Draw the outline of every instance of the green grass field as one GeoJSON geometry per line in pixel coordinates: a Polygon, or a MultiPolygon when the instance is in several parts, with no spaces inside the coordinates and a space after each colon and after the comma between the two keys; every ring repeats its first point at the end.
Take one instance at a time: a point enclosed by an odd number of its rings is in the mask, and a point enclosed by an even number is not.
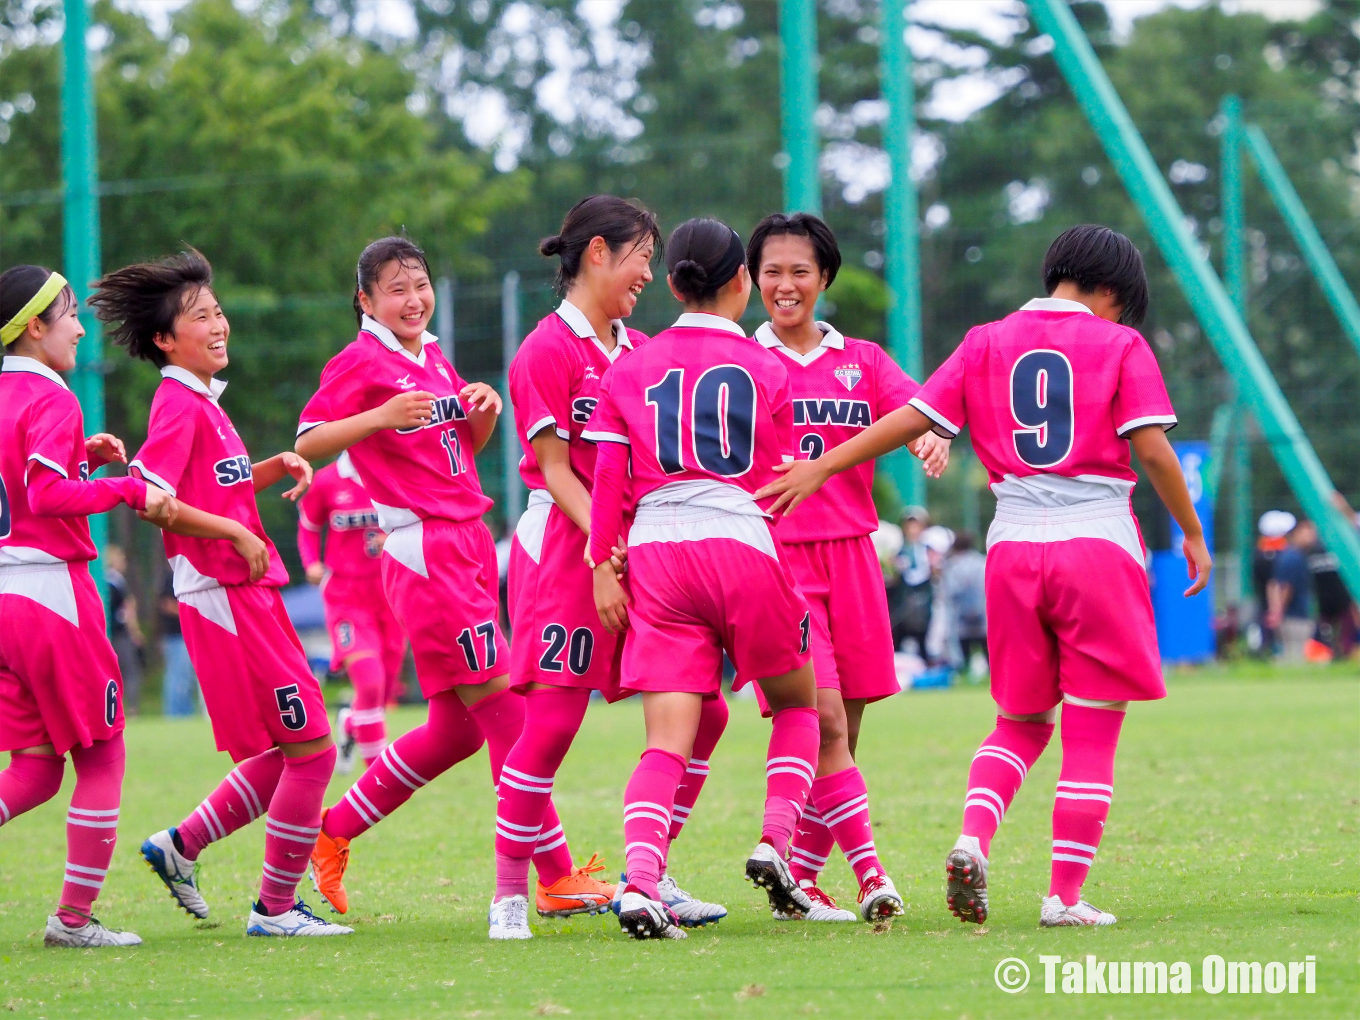
{"type": "MultiPolygon", "coordinates": [[[[1038,898],[1046,891],[1050,808],[1058,764],[1057,739],[1022,791],[992,849],[992,920],[985,929],[957,924],[943,906],[941,862],[956,833],[968,761],[991,719],[991,700],[978,689],[908,694],[869,709],[859,754],[871,791],[878,846],[908,904],[907,915],[888,927],[776,923],[742,877],[743,859],[758,835],[766,729],[750,701],[738,701],[694,820],[672,853],[671,870],[685,887],[729,906],[729,918],[678,943],[640,944],[625,939],[613,918],[541,923],[529,943],[491,944],[485,937],[485,911],[492,883],[492,795],[484,756],[456,768],[354,846],[349,885],[355,937],[287,942],[244,938],[244,920],[258,877],[264,827],[258,824],[205,851],[202,884],[214,913],[200,924],[179,913],[136,853],[142,837],[181,818],[226,772],[229,762],[212,752],[207,723],[134,720],[118,851],[98,911],[109,923],[140,932],[146,944],[134,950],[48,951],[40,932],[60,885],[66,788],[55,801],[3,828],[0,841],[0,1005],[22,1017],[489,1017],[549,1015],[653,1017],[920,1016],[970,1017],[1355,1016],[1360,989],[1357,851],[1360,845],[1360,672],[1345,666],[1288,675],[1213,672],[1175,677],[1167,701],[1135,709],[1124,729],[1113,812],[1087,896],[1121,917],[1114,930],[1039,930],[1038,898]],[[1090,952],[1105,960],[1190,962],[1194,989],[1191,995],[1044,995],[1041,953],[1078,961],[1090,952]],[[1212,952],[1231,960],[1290,961],[1316,956],[1316,994],[1209,995],[1201,988],[1201,960],[1212,952]],[[1024,959],[1034,976],[1026,991],[1011,996],[996,989],[993,969],[1007,956],[1024,959]]],[[[556,798],[578,859],[598,850],[620,864],[622,788],[643,743],[640,709],[625,703],[593,709],[557,784],[556,798]]],[[[853,903],[852,874],[838,858],[823,884],[853,903]]],[[[399,730],[419,723],[409,709],[395,718],[399,730]]]]}

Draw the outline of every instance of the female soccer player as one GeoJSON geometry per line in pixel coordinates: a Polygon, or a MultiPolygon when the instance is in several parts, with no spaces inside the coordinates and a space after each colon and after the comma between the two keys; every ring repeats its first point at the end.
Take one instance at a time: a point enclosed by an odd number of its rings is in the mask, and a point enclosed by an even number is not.
{"type": "Polygon", "coordinates": [[[741,239],[729,226],[707,218],[682,223],[667,242],[668,285],[686,309],[674,325],[611,367],[604,377],[585,437],[599,444],[589,535],[596,604],[605,627],[616,633],[631,627],[623,652],[622,687],[642,693],[648,745],[625,791],[626,883],[619,905],[620,925],[636,938],[684,936],[658,895],[677,790],[691,758],[705,698],[719,690],[724,649],[737,667],[738,684],[758,682],[773,711],[762,837],[746,863],[746,877],[766,889],[774,908],[799,916],[813,907],[785,863],[789,840],[805,805],[816,766],[818,740],[815,686],[808,655],[810,618],[768,514],[751,498],[754,489],[775,477],[772,467],[793,455],[793,416],[787,372],[777,357],[746,337],[738,324],[752,290],[741,239]],[[625,506],[636,514],[627,536],[632,609],[611,562],[612,548],[623,530],[625,506]]]}
{"type": "Polygon", "coordinates": [[[289,579],[260,522],[255,494],[289,475],[298,483],[283,495],[295,499],[312,479],[309,465],[290,451],[254,464],[219,400],[226,383],[214,377],[228,365],[229,326],[212,289],[212,269],[200,253],[191,250],[158,262],[129,266],[101,278],[91,302],[116,343],[160,368],[162,381],[152,401],[147,440],[129,467],[138,477],[186,502],[165,538],[186,645],[197,674],[218,747],[239,764],[185,821],[145,839],[141,853],[183,909],[202,919],[209,911],[195,881],[196,862],[203,848],[266,813],[265,857],[259,897],[248,918],[247,935],[316,936],[350,934],[353,930],[317,919],[295,893],[305,870],[298,867],[316,840],[324,792],[336,757],[322,696],[277,590],[289,579]]]}
{"type": "MultiPolygon", "coordinates": [[[[497,810],[497,899],[527,895],[527,873],[535,843],[557,835],[543,832],[543,813],[557,772],[583,720],[592,690],[620,697],[616,636],[603,627],[594,605],[592,572],[584,563],[596,446],[580,436],[597,402],[600,378],[619,357],[647,338],[623,325],[652,276],[650,263],[662,239],[653,214],[613,195],[594,195],[578,203],[567,213],[560,232],[539,244],[542,255],[559,258],[557,284],[564,301],[525,338],[508,371],[515,424],[524,453],[519,472],[529,490],[528,507],[518,524],[510,560],[509,607],[514,640],[511,650],[511,682],[525,693],[525,728],[503,767],[497,810]]],[[[538,913],[554,917],[596,909],[611,902],[615,889],[577,871],[546,884],[541,874],[536,897],[538,913]]],[[[702,924],[725,917],[725,908],[690,898],[673,880],[663,878],[660,893],[684,924],[702,924]]],[[[719,696],[706,703],[708,751],[726,723],[726,705],[719,696]]]]}
{"type": "Polygon", "coordinates": [[[90,473],[109,461],[127,462],[122,442],[105,432],[85,438],[80,406],[58,373],[72,370],[82,330],[75,295],[63,277],[39,266],[21,265],[0,274],[0,344],[5,352],[0,377],[0,637],[0,750],[11,751],[11,765],[0,774],[0,826],[54,797],[60,788],[68,750],[77,777],[68,813],[65,877],[58,908],[46,922],[45,945],[80,948],[138,945],[142,940],[136,934],[108,929],[90,915],[113,857],[125,762],[121,679],[115,654],[106,635],[105,613],[87,564],[96,557],[86,517],[125,502],[155,524],[169,524],[177,509],[174,498],[132,477],[91,480],[90,473]]]}
{"type": "Polygon", "coordinates": [[[963,833],[946,860],[947,906],[963,921],[986,921],[989,845],[1010,803],[1051,736],[1061,703],[1063,758],[1054,807],[1051,883],[1039,917],[1043,926],[1109,925],[1117,919],[1081,899],[1081,889],[1099,845],[1111,802],[1115,750],[1128,702],[1165,697],[1140,533],[1129,503],[1136,476],[1130,466],[1130,445],[1183,532],[1192,596],[1207,586],[1212,563],[1176,456],[1163,433],[1177,422],[1155,358],[1136,328],[1146,313],[1148,292],[1141,254],[1127,238],[1105,227],[1084,224],[1066,231],[1049,248],[1042,271],[1047,297],[1033,300],[1002,321],[977,326],[909,403],[817,460],[800,462],[756,495],[776,495],[789,514],[834,475],[920,438],[930,429],[951,437],[971,424],[974,449],[988,470],[999,505],[989,533],[986,589],[992,692],[1000,708],[996,726],[973,758],[964,806],[963,833]]]}
{"type": "Polygon", "coordinates": [[[339,744],[337,772],[351,772],[356,751],[368,767],[386,746],[385,706],[398,681],[406,646],[402,631],[385,598],[376,597],[381,588],[380,558],[385,537],[372,502],[347,453],[342,453],[334,463],[316,472],[312,485],[299,501],[298,546],[308,582],[320,585],[333,650],[332,669],[345,668],[355,691],[352,704],[339,710],[336,722],[339,744]],[[320,543],[325,532],[324,562],[320,543]]]}
{"type": "MultiPolygon", "coordinates": [[[[898,693],[889,616],[881,569],[870,536],[879,524],[872,497],[873,464],[841,476],[794,517],[779,522],[778,534],[811,613],[811,641],[821,741],[817,775],[790,851],[791,871],[814,905],[807,920],[854,921],[856,914],[840,908],[816,883],[833,845],[839,845],[858,880],[860,915],[866,922],[902,913],[902,902],[877,855],[870,821],[867,788],[853,757],[866,703],[898,693]]],[[[754,339],[779,355],[789,375],[794,409],[794,434],[798,458],[815,459],[903,405],[920,387],[874,342],[848,338],[814,315],[817,299],[834,281],[842,260],[835,236],[820,218],[800,213],[768,215],[753,231],[747,247],[747,264],[771,320],[757,328],[754,339]]],[[[937,478],[947,462],[950,442],[928,433],[912,448],[937,478]]]]}
{"type": "MultiPolygon", "coordinates": [[[[388,237],[368,245],[359,258],[355,302],[360,334],[323,369],[320,386],[302,413],[296,450],[308,459],[349,451],[388,535],[380,562],[384,592],[413,647],[418,677],[429,704],[428,722],[390,744],[340,802],[326,812],[312,867],[318,889],[340,913],[348,909],[343,882],[351,840],[391,813],[423,785],[488,743],[493,780],[498,783],[504,758],[521,733],[524,717],[523,696],[509,689],[509,653],[498,623],[498,574],[493,539],[482,518],[492,504],[481,490],[474,458],[490,438],[501,409],[501,399],[489,385],[462,381],[426,329],[436,303],[424,254],[405,238],[388,237]]],[[[551,804],[545,810],[544,828],[556,834],[534,842],[540,876],[570,874],[573,862],[551,804]]],[[[491,904],[488,932],[493,939],[530,938],[526,899],[511,897],[491,904]]]]}

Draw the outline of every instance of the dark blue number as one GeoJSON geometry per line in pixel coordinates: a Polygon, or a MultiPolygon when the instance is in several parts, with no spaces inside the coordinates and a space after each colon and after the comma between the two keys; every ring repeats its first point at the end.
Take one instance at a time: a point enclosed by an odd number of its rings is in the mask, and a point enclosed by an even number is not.
{"type": "Polygon", "coordinates": [[[462,457],[461,444],[459,438],[454,430],[448,430],[441,435],[441,442],[445,449],[450,461],[452,475],[457,476],[465,470],[462,457]]]}
{"type": "Polygon", "coordinates": [[[9,537],[12,525],[10,508],[6,489],[2,477],[0,477],[0,539],[9,537]]]}
{"type": "Polygon", "coordinates": [[[589,670],[593,654],[593,633],[588,627],[580,627],[573,632],[570,645],[568,659],[568,666],[572,673],[578,676],[584,676],[589,670]]]}
{"type": "Polygon", "coordinates": [[[655,407],[656,453],[659,464],[668,475],[684,471],[680,447],[680,404],[683,369],[670,369],[660,381],[645,391],[647,405],[655,407]]]}
{"type": "Polygon", "coordinates": [[[1071,453],[1074,438],[1073,379],[1071,364],[1062,353],[1050,350],[1035,350],[1022,355],[1014,364],[1011,375],[1011,408],[1014,420],[1022,427],[1012,433],[1018,458],[1031,467],[1044,468],[1056,466],[1071,453]]]}
{"type": "Polygon", "coordinates": [[[111,678],[106,684],[105,706],[106,725],[113,726],[117,717],[119,695],[117,682],[111,678]]]}
{"type": "Polygon", "coordinates": [[[478,671],[494,667],[497,661],[497,651],[495,641],[495,622],[489,621],[472,628],[464,628],[456,639],[464,654],[469,670],[478,671]],[[483,638],[484,652],[483,663],[479,666],[474,634],[483,638]]]}
{"type": "Polygon", "coordinates": [[[801,438],[799,444],[800,451],[805,454],[808,460],[817,460],[824,454],[825,444],[823,437],[816,433],[806,433],[801,438]]]}
{"type": "Polygon", "coordinates": [[[299,687],[296,683],[275,688],[276,700],[282,723],[288,730],[295,731],[303,729],[307,723],[307,715],[305,706],[299,696],[299,687]]]}
{"type": "Polygon", "coordinates": [[[540,659],[539,666],[543,671],[558,672],[563,672],[563,666],[559,657],[568,644],[568,636],[566,628],[559,624],[550,624],[543,629],[542,640],[548,645],[540,659]]]}
{"type": "Polygon", "coordinates": [[[750,469],[754,452],[754,422],[756,407],[756,391],[754,381],[744,369],[734,365],[720,365],[705,371],[696,384],[693,393],[692,416],[695,456],[700,465],[714,474],[726,477],[740,476],[750,469]]]}
{"type": "Polygon", "coordinates": [[[800,643],[799,654],[807,654],[810,644],[810,612],[806,612],[800,623],[800,643]]]}

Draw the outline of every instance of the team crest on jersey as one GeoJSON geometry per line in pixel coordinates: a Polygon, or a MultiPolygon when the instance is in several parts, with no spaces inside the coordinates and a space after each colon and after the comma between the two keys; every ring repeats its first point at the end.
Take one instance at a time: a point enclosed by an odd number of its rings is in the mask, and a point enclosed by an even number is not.
{"type": "Polygon", "coordinates": [[[862,370],[858,364],[851,364],[838,367],[834,371],[834,375],[845,387],[848,391],[852,391],[861,380],[863,376],[862,370]]]}
{"type": "Polygon", "coordinates": [[[435,366],[439,373],[444,377],[446,381],[451,383],[451,380],[446,369],[442,363],[436,361],[435,366]]]}

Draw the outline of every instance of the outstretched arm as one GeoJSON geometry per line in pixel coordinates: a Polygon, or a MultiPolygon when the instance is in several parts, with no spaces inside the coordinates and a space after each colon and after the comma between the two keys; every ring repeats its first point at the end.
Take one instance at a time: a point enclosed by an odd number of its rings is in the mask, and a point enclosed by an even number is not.
{"type": "Polygon", "coordinates": [[[1186,485],[1180,462],[1166,437],[1162,424],[1151,424],[1132,430],[1128,437],[1154,488],[1185,535],[1183,549],[1187,560],[1188,574],[1193,583],[1184,593],[1186,597],[1195,595],[1207,586],[1212,568],[1212,560],[1204,540],[1202,527],[1186,485]]]}
{"type": "Polygon", "coordinates": [[[829,451],[817,460],[802,460],[775,466],[774,470],[784,476],[754,493],[757,500],[778,494],[779,498],[767,509],[772,515],[784,506],[786,515],[792,513],[796,506],[817,491],[833,475],[883,455],[901,446],[913,443],[933,428],[935,424],[917,409],[908,405],[895,410],[853,438],[829,451]]]}
{"type": "Polygon", "coordinates": [[[429,424],[432,417],[434,395],[426,391],[410,391],[393,397],[380,406],[350,417],[322,423],[309,428],[298,436],[295,443],[295,452],[308,461],[334,456],[381,430],[389,428],[398,429],[419,428],[429,424]]]}

